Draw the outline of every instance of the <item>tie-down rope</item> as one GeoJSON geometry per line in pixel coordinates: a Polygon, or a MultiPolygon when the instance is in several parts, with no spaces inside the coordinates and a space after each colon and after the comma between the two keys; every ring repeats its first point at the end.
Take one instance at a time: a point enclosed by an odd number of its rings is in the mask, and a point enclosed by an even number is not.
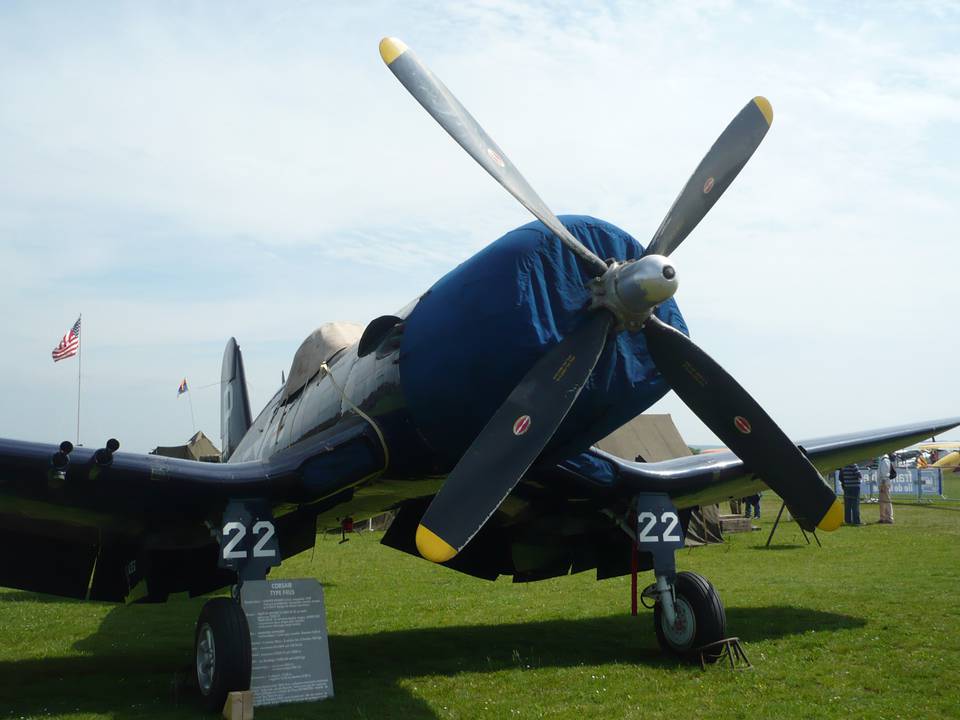
{"type": "Polygon", "coordinates": [[[380,442],[384,453],[385,463],[384,470],[389,466],[389,450],[383,434],[377,423],[349,398],[347,396],[344,389],[338,384],[334,377],[332,372],[326,362],[321,362],[320,369],[324,370],[334,386],[340,394],[343,401],[349,405],[352,409],[372,426],[375,431],[380,442]]]}

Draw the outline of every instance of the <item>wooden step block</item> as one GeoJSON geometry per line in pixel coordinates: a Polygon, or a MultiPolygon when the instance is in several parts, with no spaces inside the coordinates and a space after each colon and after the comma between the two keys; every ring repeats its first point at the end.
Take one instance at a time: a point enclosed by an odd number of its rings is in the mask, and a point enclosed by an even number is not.
{"type": "Polygon", "coordinates": [[[223,718],[226,720],[253,720],[254,715],[253,702],[253,694],[251,690],[245,691],[235,691],[229,693],[225,702],[223,710],[223,718]]]}
{"type": "Polygon", "coordinates": [[[719,519],[722,531],[725,533],[752,532],[752,523],[751,519],[737,515],[720,515],[719,519]]]}

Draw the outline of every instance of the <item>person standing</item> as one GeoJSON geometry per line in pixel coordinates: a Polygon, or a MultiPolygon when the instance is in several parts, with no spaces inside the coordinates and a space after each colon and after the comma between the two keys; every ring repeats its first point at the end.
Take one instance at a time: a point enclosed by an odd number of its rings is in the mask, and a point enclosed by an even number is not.
{"type": "Polygon", "coordinates": [[[892,481],[896,476],[896,471],[893,462],[894,459],[892,454],[880,457],[878,463],[878,475],[880,523],[885,524],[893,524],[893,512],[891,496],[891,487],[892,481]]]}
{"type": "Polygon", "coordinates": [[[840,478],[844,494],[844,523],[848,525],[861,525],[859,504],[860,498],[862,474],[857,465],[851,464],[843,467],[840,471],[840,478]]]}

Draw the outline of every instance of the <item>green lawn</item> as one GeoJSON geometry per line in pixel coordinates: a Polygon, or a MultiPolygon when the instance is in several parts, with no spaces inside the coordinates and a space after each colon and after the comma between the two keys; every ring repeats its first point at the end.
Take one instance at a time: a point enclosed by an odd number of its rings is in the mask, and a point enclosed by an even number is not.
{"type": "MultiPolygon", "coordinates": [[[[656,646],[649,610],[630,618],[628,577],[596,583],[590,573],[527,585],[475,580],[379,546],[377,536],[363,534],[340,546],[334,537],[318,537],[317,548],[283,565],[283,576],[316,576],[325,583],[336,697],[323,703],[257,710],[257,718],[525,718],[678,718],[919,718],[960,717],[960,510],[953,506],[896,506],[896,526],[869,525],[822,535],[823,549],[806,545],[793,523],[780,527],[772,550],[762,548],[776,508],[771,492],[766,494],[762,532],[730,536],[724,545],[685,550],[678,555],[678,567],[703,573],[716,584],[726,604],[729,631],[741,638],[755,669],[738,673],[714,666],[705,671],[663,658],[656,646]]],[[[165,605],[114,607],[0,590],[0,717],[165,718],[199,717],[189,690],[178,690],[192,657],[192,627],[203,600],[175,600],[165,605]]],[[[864,521],[876,522],[877,505],[865,505],[864,521]]]]}
{"type": "Polygon", "coordinates": [[[942,474],[943,482],[943,495],[951,500],[960,501],[960,472],[955,472],[949,469],[945,469],[942,474]]]}

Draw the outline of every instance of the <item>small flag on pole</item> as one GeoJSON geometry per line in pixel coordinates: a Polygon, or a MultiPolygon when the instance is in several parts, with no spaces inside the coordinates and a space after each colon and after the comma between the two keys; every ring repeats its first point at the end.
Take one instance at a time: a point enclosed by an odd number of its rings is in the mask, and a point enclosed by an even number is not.
{"type": "Polygon", "coordinates": [[[62,339],[58,345],[52,352],[53,361],[56,362],[76,355],[78,351],[80,339],[80,331],[81,321],[79,317],[76,322],[69,331],[62,339]]]}
{"type": "Polygon", "coordinates": [[[185,377],[180,384],[178,388],[178,394],[177,392],[178,397],[184,393],[188,392],[188,385],[185,377]]]}

